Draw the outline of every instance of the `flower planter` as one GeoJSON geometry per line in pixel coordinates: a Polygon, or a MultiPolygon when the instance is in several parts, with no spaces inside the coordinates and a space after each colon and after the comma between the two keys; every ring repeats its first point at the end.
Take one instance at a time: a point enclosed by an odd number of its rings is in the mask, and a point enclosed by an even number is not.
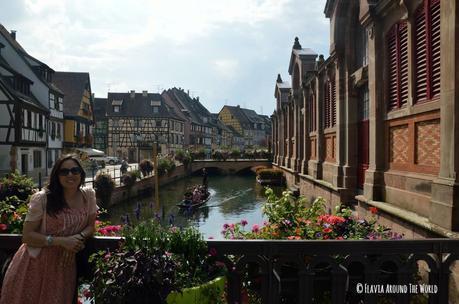
{"type": "Polygon", "coordinates": [[[186,288],[179,292],[173,292],[169,294],[166,300],[168,304],[203,304],[220,303],[216,300],[220,300],[223,294],[225,285],[225,277],[219,277],[209,282],[196,287],[186,288]]]}

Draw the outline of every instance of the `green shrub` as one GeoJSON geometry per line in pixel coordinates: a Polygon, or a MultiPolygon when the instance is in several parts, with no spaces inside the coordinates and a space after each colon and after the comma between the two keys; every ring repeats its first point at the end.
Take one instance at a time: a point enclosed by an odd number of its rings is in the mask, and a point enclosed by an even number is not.
{"type": "Polygon", "coordinates": [[[173,172],[171,171],[175,170],[175,163],[172,159],[166,158],[158,158],[158,174],[159,176],[163,176],[168,173],[173,172]]]}
{"type": "Polygon", "coordinates": [[[221,268],[217,267],[214,253],[210,254],[205,241],[197,229],[193,227],[181,229],[174,227],[164,227],[156,220],[150,220],[141,223],[134,227],[125,227],[122,231],[125,241],[119,249],[112,253],[102,251],[91,256],[90,261],[96,268],[90,288],[95,296],[96,303],[164,303],[165,299],[170,292],[202,284],[207,282],[222,274],[221,268]]]}
{"type": "Polygon", "coordinates": [[[115,183],[113,180],[112,176],[109,174],[103,173],[97,175],[94,181],[94,187],[96,192],[96,196],[100,199],[101,205],[101,207],[106,208],[110,205],[111,197],[112,194],[115,187],[115,183]]]}
{"type": "Polygon", "coordinates": [[[185,166],[183,167],[188,167],[188,166],[192,161],[193,160],[191,155],[188,151],[178,150],[177,150],[175,155],[175,159],[182,163],[185,166]]]}
{"type": "Polygon", "coordinates": [[[260,179],[282,179],[283,175],[283,171],[278,169],[271,169],[265,168],[267,169],[261,169],[257,171],[257,174],[260,179]]]}
{"type": "Polygon", "coordinates": [[[17,170],[16,172],[7,174],[4,178],[0,179],[0,201],[3,201],[6,197],[16,196],[19,200],[23,202],[27,201],[29,197],[33,192],[34,187],[34,183],[32,179],[24,175],[21,175],[17,170]]]}
{"type": "Polygon", "coordinates": [[[236,148],[234,149],[232,149],[229,156],[231,157],[229,158],[236,159],[240,158],[241,154],[240,150],[236,148]]]}

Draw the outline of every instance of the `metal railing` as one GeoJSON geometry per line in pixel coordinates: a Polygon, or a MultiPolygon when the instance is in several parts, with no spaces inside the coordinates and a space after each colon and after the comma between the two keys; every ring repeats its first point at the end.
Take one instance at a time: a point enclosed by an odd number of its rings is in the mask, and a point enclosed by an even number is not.
{"type": "MultiPolygon", "coordinates": [[[[207,240],[208,246],[227,267],[227,295],[229,304],[242,303],[249,285],[263,303],[273,304],[285,303],[376,303],[384,296],[387,303],[416,303],[415,297],[425,297],[420,303],[447,303],[452,300],[449,296],[449,284],[454,278],[452,268],[459,257],[459,240],[447,239],[425,239],[421,240],[356,240],[344,241],[332,240],[322,241],[220,240],[207,240]],[[424,272],[426,279],[422,284],[418,278],[419,272],[424,272]]],[[[21,235],[0,235],[0,262],[2,266],[21,244],[21,235]]],[[[122,239],[114,237],[97,237],[88,241],[85,251],[86,255],[101,249],[116,249],[122,239]]]]}
{"type": "MultiPolygon", "coordinates": [[[[86,178],[84,182],[84,186],[89,186],[94,187],[94,182],[97,175],[98,174],[110,174],[115,183],[116,187],[122,185],[121,178],[124,175],[121,171],[119,166],[114,166],[111,168],[107,168],[107,167],[99,169],[91,168],[86,170],[86,178]]],[[[127,172],[138,170],[138,164],[134,163],[130,163],[127,169],[127,172]]],[[[150,175],[144,176],[141,173],[141,178],[139,179],[142,179],[146,177],[153,176],[153,171],[150,175]]]]}

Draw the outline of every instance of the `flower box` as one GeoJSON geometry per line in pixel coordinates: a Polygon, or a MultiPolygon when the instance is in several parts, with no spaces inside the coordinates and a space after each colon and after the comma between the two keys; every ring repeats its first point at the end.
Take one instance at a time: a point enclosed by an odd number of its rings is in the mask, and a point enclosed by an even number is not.
{"type": "Polygon", "coordinates": [[[196,287],[186,288],[179,292],[173,292],[169,294],[166,300],[168,304],[202,304],[221,303],[217,300],[223,301],[221,299],[223,295],[224,291],[225,283],[225,277],[217,277],[217,278],[209,282],[196,287]]]}

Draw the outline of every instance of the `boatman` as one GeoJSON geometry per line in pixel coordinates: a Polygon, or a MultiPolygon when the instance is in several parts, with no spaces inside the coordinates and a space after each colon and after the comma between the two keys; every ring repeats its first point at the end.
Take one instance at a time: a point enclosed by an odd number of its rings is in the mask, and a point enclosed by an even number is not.
{"type": "Polygon", "coordinates": [[[203,177],[202,184],[205,188],[207,191],[208,185],[208,176],[207,172],[205,168],[204,169],[203,167],[202,172],[203,177]]]}

